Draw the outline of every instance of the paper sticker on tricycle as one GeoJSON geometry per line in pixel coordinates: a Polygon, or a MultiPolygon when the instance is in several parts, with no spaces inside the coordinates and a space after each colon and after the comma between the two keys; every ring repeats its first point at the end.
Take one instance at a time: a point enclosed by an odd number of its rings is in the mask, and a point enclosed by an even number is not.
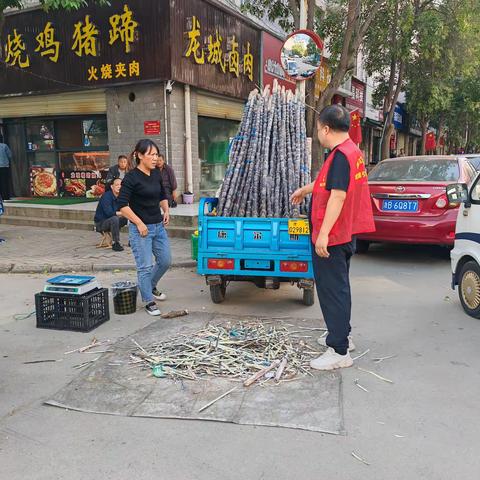
{"type": "Polygon", "coordinates": [[[288,233],[291,235],[306,235],[310,234],[309,222],[305,219],[306,220],[302,219],[303,220],[288,220],[288,233]]]}

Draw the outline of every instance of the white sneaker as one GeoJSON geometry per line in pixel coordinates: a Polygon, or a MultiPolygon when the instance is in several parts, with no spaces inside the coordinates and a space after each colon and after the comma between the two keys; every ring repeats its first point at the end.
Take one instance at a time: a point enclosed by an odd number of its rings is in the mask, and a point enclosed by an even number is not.
{"type": "Polygon", "coordinates": [[[167,297],[166,294],[159,291],[157,290],[159,289],[155,288],[153,290],[152,288],[152,293],[155,299],[162,301],[166,300],[167,297]]]}
{"type": "Polygon", "coordinates": [[[311,368],[318,370],[331,370],[339,368],[344,368],[349,367],[353,365],[353,361],[348,351],[346,355],[341,355],[337,353],[330,346],[325,353],[319,357],[313,360],[311,360],[310,364],[311,368]]]}
{"type": "MultiPolygon", "coordinates": [[[[326,343],[326,338],[328,334],[328,332],[325,332],[324,334],[317,339],[317,343],[322,346],[324,347],[328,347],[328,345],[326,343]]],[[[349,344],[348,350],[352,353],[355,349],[356,348],[354,344],[351,336],[348,336],[349,344]]]]}
{"type": "Polygon", "coordinates": [[[145,309],[148,314],[153,316],[157,316],[161,315],[161,311],[160,310],[154,301],[153,301],[145,305],[145,309]]]}

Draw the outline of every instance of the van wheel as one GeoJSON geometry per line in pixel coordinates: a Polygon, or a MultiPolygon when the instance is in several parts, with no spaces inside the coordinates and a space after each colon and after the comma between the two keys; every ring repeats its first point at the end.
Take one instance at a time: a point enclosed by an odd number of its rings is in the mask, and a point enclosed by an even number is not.
{"type": "Polygon", "coordinates": [[[210,289],[211,299],[213,303],[218,304],[219,304],[223,302],[225,298],[226,289],[226,285],[223,281],[221,285],[210,285],[210,289]]]}
{"type": "Polygon", "coordinates": [[[303,301],[304,305],[309,306],[315,305],[314,304],[314,289],[312,288],[304,288],[303,291],[303,301]]]}
{"type": "Polygon", "coordinates": [[[357,240],[356,243],[356,253],[360,254],[364,254],[368,252],[370,244],[370,242],[369,241],[361,240],[357,240]]]}
{"type": "Polygon", "coordinates": [[[463,267],[460,274],[459,289],[459,297],[463,308],[467,314],[475,318],[480,318],[480,266],[474,261],[468,261],[463,267]]]}

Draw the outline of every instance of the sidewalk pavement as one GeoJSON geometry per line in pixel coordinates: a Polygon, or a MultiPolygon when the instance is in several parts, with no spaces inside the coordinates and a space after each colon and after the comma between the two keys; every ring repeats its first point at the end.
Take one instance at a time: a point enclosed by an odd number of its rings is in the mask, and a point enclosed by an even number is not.
{"type": "MultiPolygon", "coordinates": [[[[0,243],[0,273],[79,272],[130,270],[135,269],[133,254],[128,246],[128,237],[126,233],[121,232],[121,241],[126,250],[122,252],[115,252],[110,249],[96,248],[102,237],[96,232],[4,225],[0,226],[0,238],[7,240],[0,243]]],[[[197,263],[191,259],[191,251],[190,240],[171,238],[172,267],[194,267],[197,263]]]]}

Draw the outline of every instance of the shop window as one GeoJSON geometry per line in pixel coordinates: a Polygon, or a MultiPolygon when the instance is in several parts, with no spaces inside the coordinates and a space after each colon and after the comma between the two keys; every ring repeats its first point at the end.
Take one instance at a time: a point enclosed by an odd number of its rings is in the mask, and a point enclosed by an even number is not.
{"type": "Polygon", "coordinates": [[[108,146],[108,140],[107,119],[92,119],[90,120],[83,120],[82,124],[83,140],[83,145],[86,147],[108,146]]]}
{"type": "Polygon", "coordinates": [[[48,121],[28,120],[26,123],[26,131],[27,151],[32,152],[52,151],[55,147],[54,140],[54,126],[52,121],[48,121]]]}
{"type": "Polygon", "coordinates": [[[64,119],[56,121],[56,128],[57,148],[63,150],[74,148],[80,148],[83,146],[82,135],[82,127],[80,119],[64,119]]]}
{"type": "Polygon", "coordinates": [[[98,152],[91,151],[85,152],[78,151],[76,152],[63,152],[59,153],[59,158],[60,170],[71,171],[91,170],[98,171],[109,169],[110,164],[110,155],[108,151],[98,152]]]}
{"type": "Polygon", "coordinates": [[[30,163],[29,167],[39,167],[56,168],[56,152],[45,152],[37,151],[33,154],[29,154],[30,163]]]}
{"type": "Polygon", "coordinates": [[[232,139],[236,134],[239,126],[239,122],[230,120],[205,117],[198,117],[199,146],[199,155],[201,166],[200,191],[216,191],[223,181],[229,157],[229,145],[232,139]]]}

